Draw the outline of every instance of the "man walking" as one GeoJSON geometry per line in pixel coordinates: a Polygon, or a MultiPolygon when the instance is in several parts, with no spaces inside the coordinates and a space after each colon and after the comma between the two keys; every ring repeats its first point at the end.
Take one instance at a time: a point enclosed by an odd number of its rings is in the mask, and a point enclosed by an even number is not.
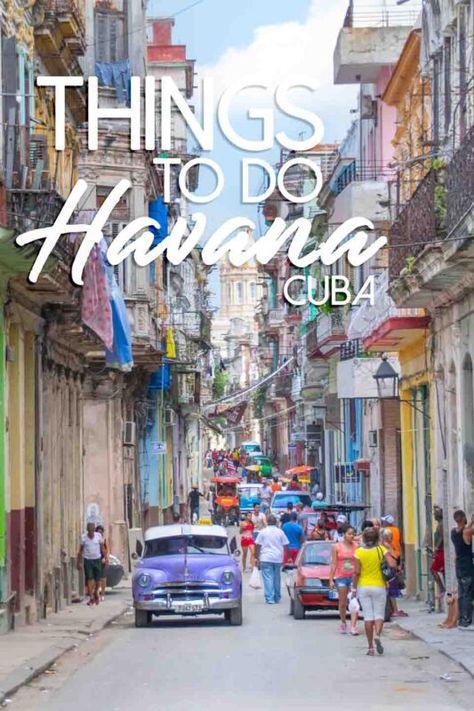
{"type": "Polygon", "coordinates": [[[190,510],[191,518],[191,523],[193,523],[199,519],[199,513],[200,497],[205,497],[199,490],[197,484],[193,484],[191,490],[188,495],[188,505],[190,510]]]}
{"type": "Polygon", "coordinates": [[[287,536],[277,526],[277,520],[275,516],[270,514],[267,519],[267,527],[260,531],[256,539],[255,550],[255,558],[257,566],[261,569],[263,581],[265,602],[268,604],[276,604],[280,602],[281,598],[281,566],[284,558],[287,554],[289,543],[287,536]]]}
{"type": "Polygon", "coordinates": [[[77,557],[77,570],[84,571],[89,598],[88,605],[99,604],[99,587],[102,576],[103,566],[106,560],[106,553],[102,536],[96,529],[94,522],[87,522],[87,532],[82,535],[79,549],[77,557]]]}
{"type": "Polygon", "coordinates": [[[298,523],[298,515],[296,511],[293,511],[290,515],[290,521],[283,524],[282,529],[283,532],[289,540],[288,552],[284,560],[285,563],[294,563],[301,547],[304,541],[304,531],[303,526],[298,523]]]}
{"type": "Polygon", "coordinates": [[[458,628],[461,630],[467,630],[474,631],[474,625],[472,624],[473,614],[474,586],[474,569],[472,545],[472,541],[474,529],[474,514],[469,525],[468,525],[465,512],[461,510],[457,510],[454,514],[454,519],[456,523],[456,527],[451,530],[451,539],[455,549],[456,561],[456,575],[458,582],[458,628]]]}

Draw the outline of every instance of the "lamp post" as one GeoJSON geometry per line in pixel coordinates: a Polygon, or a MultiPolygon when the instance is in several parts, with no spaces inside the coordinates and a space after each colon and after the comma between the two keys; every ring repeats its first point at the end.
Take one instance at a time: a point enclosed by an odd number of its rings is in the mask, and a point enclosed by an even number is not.
{"type": "Polygon", "coordinates": [[[381,362],[376,372],[373,376],[376,382],[377,387],[378,397],[384,399],[390,398],[397,399],[399,398],[399,376],[398,374],[388,360],[388,355],[382,354],[381,362]]]}

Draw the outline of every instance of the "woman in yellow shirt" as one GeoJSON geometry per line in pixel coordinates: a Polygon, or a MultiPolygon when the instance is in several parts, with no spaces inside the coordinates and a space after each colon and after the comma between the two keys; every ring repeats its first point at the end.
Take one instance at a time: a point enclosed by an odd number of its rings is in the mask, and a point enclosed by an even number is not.
{"type": "Polygon", "coordinates": [[[369,648],[367,654],[374,657],[374,641],[378,654],[383,654],[384,649],[380,637],[382,632],[385,613],[386,597],[387,593],[385,581],[382,574],[381,567],[384,558],[390,567],[396,567],[396,560],[385,547],[379,544],[379,531],[374,528],[366,528],[362,535],[362,546],[355,551],[355,571],[353,576],[352,595],[357,594],[363,611],[365,630],[369,648]]]}

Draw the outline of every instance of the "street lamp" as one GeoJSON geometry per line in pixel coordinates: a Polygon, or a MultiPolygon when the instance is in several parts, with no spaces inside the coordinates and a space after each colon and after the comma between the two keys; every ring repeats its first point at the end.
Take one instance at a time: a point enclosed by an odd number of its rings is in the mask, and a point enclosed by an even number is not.
{"type": "Polygon", "coordinates": [[[378,395],[378,398],[399,398],[399,376],[393,367],[389,362],[387,354],[382,354],[381,362],[376,372],[373,376],[376,382],[378,395]]]}

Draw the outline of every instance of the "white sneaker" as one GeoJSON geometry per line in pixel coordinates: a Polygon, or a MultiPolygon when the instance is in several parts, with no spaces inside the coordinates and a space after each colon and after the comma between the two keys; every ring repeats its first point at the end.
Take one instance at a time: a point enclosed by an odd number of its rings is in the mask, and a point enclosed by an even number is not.
{"type": "Polygon", "coordinates": [[[460,630],[467,631],[474,631],[474,624],[471,624],[467,626],[458,626],[459,631],[460,630]]]}

